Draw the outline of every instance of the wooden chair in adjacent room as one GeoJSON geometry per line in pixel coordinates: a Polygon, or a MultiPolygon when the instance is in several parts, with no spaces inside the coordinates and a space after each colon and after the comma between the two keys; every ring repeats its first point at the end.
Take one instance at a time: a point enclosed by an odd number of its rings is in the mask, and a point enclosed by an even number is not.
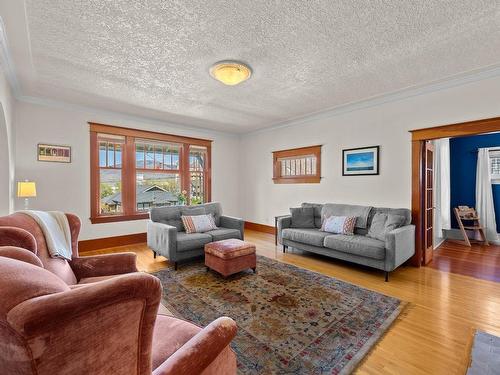
{"type": "Polygon", "coordinates": [[[481,243],[485,245],[490,245],[486,237],[484,228],[481,224],[477,213],[475,209],[467,206],[460,206],[454,208],[454,212],[461,232],[464,240],[459,242],[471,247],[471,241],[481,243]],[[479,238],[480,236],[481,240],[471,240],[468,235],[467,231],[474,231],[474,238],[479,238]]]}

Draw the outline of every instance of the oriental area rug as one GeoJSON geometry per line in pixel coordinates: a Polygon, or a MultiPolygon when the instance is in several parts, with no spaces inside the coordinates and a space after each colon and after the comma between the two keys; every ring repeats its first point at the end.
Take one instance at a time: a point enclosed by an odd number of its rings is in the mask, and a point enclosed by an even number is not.
{"type": "Polygon", "coordinates": [[[154,273],[162,282],[164,295],[163,304],[172,314],[201,326],[205,326],[220,316],[228,316],[235,320],[238,326],[238,333],[231,345],[238,358],[238,369],[240,374],[346,374],[351,373],[400,313],[404,303],[400,300],[316,273],[264,257],[259,256],[256,275],[250,270],[225,279],[212,271],[207,271],[202,263],[185,264],[176,271],[170,268],[154,273]]]}

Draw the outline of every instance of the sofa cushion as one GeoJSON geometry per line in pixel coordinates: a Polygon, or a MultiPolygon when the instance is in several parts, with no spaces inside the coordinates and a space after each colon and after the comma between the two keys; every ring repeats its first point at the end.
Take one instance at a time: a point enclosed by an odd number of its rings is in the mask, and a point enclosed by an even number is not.
{"type": "Polygon", "coordinates": [[[180,252],[193,250],[203,248],[205,244],[212,241],[212,235],[205,233],[196,233],[188,234],[184,232],[177,232],[177,251],[180,252]]]}
{"type": "Polygon", "coordinates": [[[300,207],[298,208],[290,208],[291,216],[291,228],[315,228],[314,221],[314,207],[300,207]]]}
{"type": "Polygon", "coordinates": [[[406,220],[404,216],[390,214],[378,213],[374,215],[374,216],[367,234],[367,237],[374,238],[383,241],[385,241],[386,234],[395,229],[403,226],[406,220]]]}
{"type": "Polygon", "coordinates": [[[153,222],[157,222],[168,225],[176,227],[177,231],[183,231],[183,225],[181,219],[181,206],[169,206],[167,207],[158,207],[150,209],[150,217],[153,222]]]}
{"type": "Polygon", "coordinates": [[[222,208],[220,203],[218,202],[211,202],[209,203],[203,204],[204,209],[205,207],[205,212],[208,214],[212,214],[214,218],[216,226],[218,227],[221,225],[220,221],[220,217],[222,214],[222,208]]]}
{"type": "Polygon", "coordinates": [[[357,228],[366,228],[368,225],[368,221],[370,213],[372,210],[372,206],[366,206],[343,204],[327,203],[323,205],[321,216],[323,220],[327,217],[334,216],[340,216],[355,217],[357,218],[355,226],[357,228]]]}
{"type": "Polygon", "coordinates": [[[357,218],[355,217],[335,216],[331,216],[324,219],[322,226],[320,229],[321,231],[336,234],[353,235],[356,222],[357,218]]]}
{"type": "Polygon", "coordinates": [[[324,204],[312,203],[307,203],[305,202],[301,204],[301,207],[313,207],[314,211],[314,223],[316,228],[320,228],[322,225],[322,218],[321,213],[323,205],[324,204]]]}
{"type": "Polygon", "coordinates": [[[287,228],[282,231],[282,238],[293,241],[302,243],[316,246],[323,247],[324,238],[332,234],[325,232],[318,231],[320,229],[313,228],[309,229],[287,228]]]}
{"type": "Polygon", "coordinates": [[[241,239],[241,235],[240,231],[236,229],[232,229],[221,227],[217,228],[219,229],[209,231],[204,233],[211,235],[213,240],[213,241],[217,241],[221,240],[234,238],[239,239],[241,239]]]}
{"type": "Polygon", "coordinates": [[[360,235],[346,236],[348,235],[328,235],[324,240],[324,246],[331,249],[351,254],[380,260],[385,258],[385,243],[379,240],[360,235]]]}
{"type": "Polygon", "coordinates": [[[181,217],[186,233],[190,234],[193,233],[202,233],[217,229],[213,216],[210,214],[202,214],[204,215],[185,216],[181,216],[181,217]]]}

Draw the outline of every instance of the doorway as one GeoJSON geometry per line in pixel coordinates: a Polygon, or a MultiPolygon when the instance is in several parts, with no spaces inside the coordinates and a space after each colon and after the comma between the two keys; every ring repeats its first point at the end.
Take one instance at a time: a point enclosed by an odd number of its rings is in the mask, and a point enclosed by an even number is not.
{"type": "Polygon", "coordinates": [[[448,125],[431,128],[420,129],[411,131],[412,137],[412,218],[416,228],[416,233],[415,254],[410,261],[412,265],[418,267],[429,264],[432,260],[434,245],[433,247],[434,233],[433,223],[434,209],[434,203],[432,198],[434,185],[433,174],[433,168],[429,162],[434,156],[434,151],[430,141],[442,138],[448,138],[496,132],[500,132],[500,117],[448,125]]]}

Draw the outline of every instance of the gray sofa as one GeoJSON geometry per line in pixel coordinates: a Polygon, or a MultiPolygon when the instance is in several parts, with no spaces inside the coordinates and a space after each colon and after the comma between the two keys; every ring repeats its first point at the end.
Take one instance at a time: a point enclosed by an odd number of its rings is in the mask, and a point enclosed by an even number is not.
{"type": "Polygon", "coordinates": [[[150,220],[147,225],[147,244],[153,251],[155,258],[157,254],[167,257],[169,262],[173,262],[176,270],[179,262],[204,255],[204,245],[211,242],[225,239],[234,238],[243,240],[244,234],[244,221],[241,219],[222,215],[222,209],[220,203],[215,202],[192,206],[172,206],[152,208],[150,212],[150,220]],[[202,233],[197,233],[187,234],[182,223],[181,216],[190,216],[213,213],[216,225],[218,229],[202,233]]]}
{"type": "Polygon", "coordinates": [[[292,228],[291,216],[281,217],[278,221],[278,238],[283,247],[283,253],[289,247],[311,252],[379,269],[385,271],[385,280],[388,281],[388,274],[413,256],[415,251],[415,227],[411,223],[411,211],[407,209],[397,209],[338,204],[329,203],[321,204],[303,203],[301,207],[314,207],[314,228],[292,228]],[[365,236],[369,230],[373,218],[376,213],[384,213],[404,216],[405,220],[404,225],[386,234],[384,241],[365,236]],[[358,218],[353,236],[334,234],[320,231],[323,218],[331,215],[340,216],[357,216],[358,218]],[[365,218],[359,218],[360,212],[369,212],[365,218]]]}

